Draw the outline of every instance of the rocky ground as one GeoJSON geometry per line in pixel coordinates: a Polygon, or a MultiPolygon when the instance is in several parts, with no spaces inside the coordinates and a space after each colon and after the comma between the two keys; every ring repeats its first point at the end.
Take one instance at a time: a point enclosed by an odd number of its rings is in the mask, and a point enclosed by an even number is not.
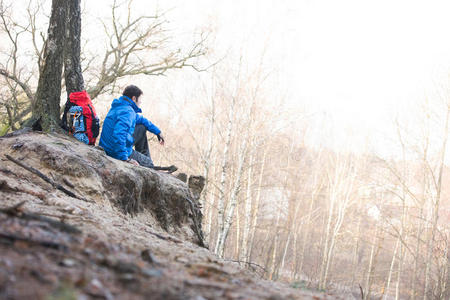
{"type": "Polygon", "coordinates": [[[118,161],[105,156],[101,150],[86,146],[62,135],[35,133],[0,138],[0,299],[283,299],[345,299],[341,297],[290,288],[286,285],[261,279],[260,269],[250,270],[231,262],[220,259],[201,245],[202,234],[197,221],[202,217],[196,206],[195,195],[186,184],[173,176],[118,161]],[[36,170],[40,171],[42,176],[36,175],[36,170]]]}

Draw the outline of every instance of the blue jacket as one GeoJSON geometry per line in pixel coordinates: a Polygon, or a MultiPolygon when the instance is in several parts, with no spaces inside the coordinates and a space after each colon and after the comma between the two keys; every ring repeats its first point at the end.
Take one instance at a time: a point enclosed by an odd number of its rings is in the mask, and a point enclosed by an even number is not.
{"type": "Polygon", "coordinates": [[[161,130],[140,114],[142,111],[131,99],[126,96],[122,96],[118,99],[114,99],[110,109],[104,121],[101,135],[99,145],[105,150],[106,154],[120,160],[127,160],[133,151],[132,147],[134,142],[133,135],[136,124],[143,124],[148,130],[156,135],[160,134],[161,130]]]}

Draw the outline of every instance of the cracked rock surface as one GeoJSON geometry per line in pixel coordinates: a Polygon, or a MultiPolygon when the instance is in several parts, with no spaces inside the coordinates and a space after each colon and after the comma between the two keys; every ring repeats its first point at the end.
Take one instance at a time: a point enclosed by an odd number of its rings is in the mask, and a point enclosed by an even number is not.
{"type": "MultiPolygon", "coordinates": [[[[192,209],[198,190],[191,191],[186,184],[173,176],[118,161],[108,157],[98,148],[89,147],[63,135],[32,132],[0,139],[0,299],[345,299],[335,296],[291,288],[284,284],[263,280],[260,272],[254,272],[234,263],[220,259],[207,249],[199,246],[199,234],[195,232],[192,209]],[[55,182],[74,192],[86,201],[71,197],[6,158],[6,154],[39,171],[55,182]]],[[[197,217],[201,219],[201,213],[196,210],[197,217]]]]}

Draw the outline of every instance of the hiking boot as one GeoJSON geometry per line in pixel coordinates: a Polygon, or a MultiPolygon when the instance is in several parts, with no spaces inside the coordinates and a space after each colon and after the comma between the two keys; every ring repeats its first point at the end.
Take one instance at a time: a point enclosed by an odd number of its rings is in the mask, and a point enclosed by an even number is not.
{"type": "Polygon", "coordinates": [[[177,171],[178,168],[176,166],[172,165],[168,167],[154,166],[153,168],[154,170],[163,171],[167,171],[168,174],[170,174],[176,171],[177,171]]]}
{"type": "Polygon", "coordinates": [[[174,165],[172,165],[167,168],[170,168],[166,171],[170,174],[178,170],[178,168],[174,165]]]}

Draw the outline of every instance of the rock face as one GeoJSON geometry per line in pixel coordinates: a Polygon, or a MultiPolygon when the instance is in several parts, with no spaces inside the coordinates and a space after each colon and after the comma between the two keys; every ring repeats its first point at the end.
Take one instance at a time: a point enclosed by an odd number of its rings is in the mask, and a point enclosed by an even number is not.
{"type": "Polygon", "coordinates": [[[284,284],[261,279],[266,269],[254,264],[243,265],[221,259],[205,248],[197,246],[202,244],[200,220],[201,216],[195,197],[199,195],[204,182],[202,178],[196,177],[178,179],[170,175],[139,167],[109,158],[99,149],[86,146],[67,136],[36,133],[23,133],[15,136],[0,138],[0,299],[166,299],[178,300],[211,299],[345,299],[312,291],[294,289],[284,284]],[[72,196],[54,187],[58,185],[76,194],[72,196]],[[42,172],[41,177],[32,172],[31,167],[42,172]],[[7,155],[18,162],[13,162],[7,155]]]}
{"type": "MultiPolygon", "coordinates": [[[[188,185],[171,175],[127,163],[108,157],[100,148],[87,146],[68,136],[58,134],[30,133],[0,138],[0,156],[4,165],[7,161],[9,167],[20,173],[27,172],[4,158],[6,154],[27,165],[40,171],[57,183],[74,192],[89,201],[107,205],[112,204],[124,213],[134,216],[145,215],[149,222],[178,237],[203,245],[203,238],[201,230],[201,213],[197,205],[199,190],[197,183],[194,193],[189,189],[188,185]]],[[[29,172],[30,177],[34,176],[29,172]]]]}

